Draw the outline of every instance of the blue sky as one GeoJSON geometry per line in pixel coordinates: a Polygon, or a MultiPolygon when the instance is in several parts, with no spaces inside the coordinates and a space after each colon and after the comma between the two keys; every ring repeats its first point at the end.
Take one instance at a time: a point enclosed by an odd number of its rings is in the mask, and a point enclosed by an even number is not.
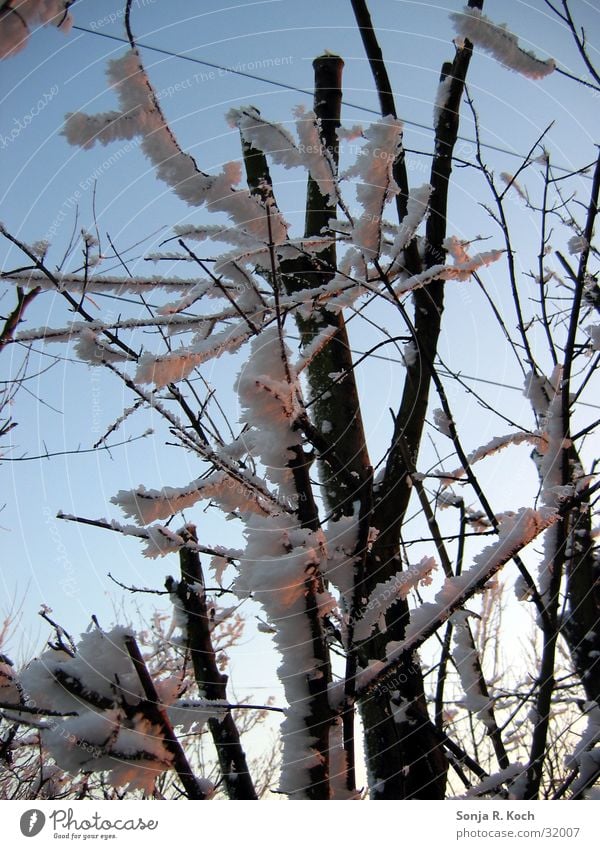
{"type": "MultiPolygon", "coordinates": [[[[124,36],[120,2],[79,2],[72,8],[75,24],[93,32],[72,31],[68,36],[48,28],[34,33],[26,50],[3,63],[0,93],[1,156],[0,221],[26,242],[52,235],[52,259],[57,262],[72,232],[75,207],[79,209],[78,227],[93,227],[92,188],[96,174],[95,214],[100,231],[108,233],[139,275],[154,268],[143,259],[177,223],[206,221],[204,212],[187,208],[159,183],[135,143],[120,152],[121,143],[85,151],[70,148],[60,133],[66,112],[107,110],[117,106],[103,73],[107,59],[121,54],[125,46],[103,36],[124,36]],[[24,119],[43,97],[44,106],[26,127],[24,119]]],[[[345,123],[370,122],[378,104],[348,1],[280,0],[252,3],[203,2],[200,14],[184,1],[142,0],[134,6],[133,29],[140,42],[190,57],[176,58],[142,49],[142,57],[168,119],[182,146],[194,154],[204,171],[216,171],[222,163],[239,157],[238,137],[222,116],[232,105],[256,104],[267,118],[287,122],[295,104],[311,105],[310,96],[189,61],[203,60],[310,91],[313,57],[327,49],[344,57],[344,100],[353,105],[344,107],[345,123]]],[[[49,603],[59,620],[78,632],[94,612],[108,626],[122,592],[106,583],[107,570],[126,582],[158,586],[177,563],[144,561],[135,542],[102,531],[55,520],[57,509],[92,517],[119,515],[107,502],[119,488],[184,484],[200,473],[194,459],[180,450],[164,446],[164,436],[145,439],[113,452],[4,464],[0,469],[6,507],[0,515],[5,611],[22,599],[22,619],[14,637],[26,655],[46,632],[35,623],[38,604],[49,603]]],[[[538,82],[525,81],[481,54],[474,56],[469,83],[480,114],[483,138],[491,144],[524,153],[553,119],[550,137],[557,163],[576,168],[592,160],[598,133],[598,100],[557,74],[538,82]]],[[[89,448],[132,399],[106,375],[72,361],[65,347],[51,346],[32,357],[31,374],[51,363],[48,353],[60,357],[50,371],[27,385],[33,394],[20,393],[15,411],[14,454],[89,448]]],[[[440,67],[453,53],[449,13],[462,4],[372,0],[371,9],[395,92],[399,117],[429,126],[440,67]]],[[[477,296],[465,287],[449,298],[447,322],[464,326],[462,347],[442,350],[460,368],[515,386],[515,374],[494,329],[474,308],[477,296]]],[[[565,68],[581,73],[568,38],[541,2],[487,0],[484,11],[496,21],[504,20],[540,57],[552,56],[565,68]]],[[[463,238],[493,232],[477,202],[482,195],[476,177],[461,171],[451,192],[450,229],[463,238]]],[[[394,365],[381,360],[374,372],[359,372],[362,387],[377,380],[378,397],[365,411],[372,440],[385,439],[398,373],[394,365]]],[[[280,204],[290,221],[302,225],[305,177],[301,172],[276,172],[280,204]]],[[[40,299],[29,315],[27,327],[65,323],[64,307],[49,294],[40,299]]],[[[245,685],[268,651],[268,638],[252,634],[239,674],[245,685]]],[[[213,540],[239,538],[237,527],[197,513],[199,529],[213,540]]],[[[593,5],[582,0],[576,4],[594,51],[600,43],[600,17],[593,5]]],[[[474,403],[459,412],[477,444],[492,436],[474,403]]],[[[232,357],[207,368],[206,379],[217,387],[229,383],[241,360],[232,357]]],[[[406,123],[405,147],[430,152],[431,132],[406,123]]],[[[408,157],[409,178],[417,184],[427,181],[427,157],[408,157]]],[[[493,388],[491,397],[500,405],[508,396],[517,416],[524,404],[517,391],[493,388]]],[[[491,150],[489,159],[497,170],[514,170],[519,160],[491,150]]],[[[487,277],[498,299],[508,297],[501,271],[487,277]]],[[[124,437],[142,434],[148,422],[133,419],[122,431],[124,437]]],[[[529,215],[522,208],[520,240],[533,237],[529,215]]],[[[507,504],[524,484],[516,468],[512,489],[505,493],[507,504]]],[[[17,254],[0,246],[3,267],[11,267],[17,254]]],[[[465,110],[461,135],[473,135],[465,110]]],[[[9,371],[10,351],[3,353],[3,374],[9,371]]],[[[461,149],[466,160],[473,152],[466,141],[461,149]]],[[[103,309],[120,309],[103,301],[103,309]]]]}

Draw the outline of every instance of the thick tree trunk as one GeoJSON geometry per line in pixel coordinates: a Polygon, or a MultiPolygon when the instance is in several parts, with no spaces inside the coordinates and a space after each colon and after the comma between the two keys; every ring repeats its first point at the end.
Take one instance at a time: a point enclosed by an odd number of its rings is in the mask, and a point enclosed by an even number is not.
{"type": "MultiPolygon", "coordinates": [[[[199,690],[206,699],[227,701],[227,677],[219,671],[211,635],[210,619],[204,588],[204,579],[199,554],[183,547],[180,552],[181,580],[175,583],[170,577],[166,583],[168,591],[176,593],[185,611],[188,623],[187,630],[188,646],[191,656],[195,679],[199,690]]],[[[209,718],[208,725],[216,749],[225,789],[230,799],[256,800],[257,796],[247,763],[246,756],[240,740],[239,733],[231,712],[227,711],[222,719],[209,718]]],[[[193,529],[190,525],[183,533],[190,539],[196,541],[193,529]]]]}
{"type": "MultiPolygon", "coordinates": [[[[376,493],[372,524],[380,532],[367,559],[368,590],[400,571],[400,532],[412,493],[411,481],[406,459],[416,466],[429,399],[429,394],[440,331],[444,299],[444,283],[437,281],[414,293],[414,342],[418,352],[415,362],[408,365],[401,402],[396,418],[391,448],[382,482],[376,493]]],[[[404,661],[397,675],[398,688],[394,695],[403,705],[410,704],[410,720],[402,713],[396,727],[398,758],[392,758],[390,765],[380,752],[394,751],[392,728],[387,731],[388,720],[376,723],[372,715],[378,711],[371,701],[363,706],[368,751],[373,751],[388,776],[375,791],[376,798],[443,798],[445,794],[447,760],[428,716],[421,670],[417,660],[404,661]],[[397,759],[402,769],[397,771],[397,759]]],[[[436,128],[435,148],[430,181],[432,188],[423,263],[426,268],[445,261],[443,244],[446,234],[448,191],[454,146],[458,135],[459,109],[472,50],[468,41],[464,46],[456,51],[455,60],[442,68],[442,80],[449,75],[451,81],[446,103],[440,112],[436,128]]],[[[383,114],[396,115],[393,93],[365,0],[351,0],[373,75],[383,114]]],[[[389,640],[402,640],[410,617],[406,600],[399,600],[387,611],[385,639],[376,634],[363,648],[367,659],[380,659],[385,656],[385,645],[389,640]]],[[[405,214],[408,184],[404,160],[401,156],[395,164],[395,175],[401,191],[398,197],[398,213],[401,221],[405,214]]],[[[418,271],[418,256],[414,241],[405,253],[405,265],[412,274],[418,271]]],[[[469,6],[482,8],[482,0],[469,0],[469,6]]]]}
{"type": "MultiPolygon", "coordinates": [[[[341,312],[334,314],[325,308],[317,311],[308,319],[297,318],[303,348],[309,344],[317,334],[330,327],[337,328],[330,342],[313,360],[307,369],[312,415],[318,429],[327,433],[326,440],[336,453],[336,463],[332,463],[321,455],[319,461],[324,500],[328,509],[338,515],[351,515],[369,460],[356,383],[354,376],[352,355],[344,317],[341,312]],[[331,373],[344,374],[343,380],[332,381],[331,373]],[[348,486],[354,478],[355,487],[348,486]]],[[[323,147],[328,150],[336,166],[338,161],[338,140],[336,131],[340,124],[343,60],[338,56],[324,55],[314,59],[315,82],[314,111],[319,120],[323,147]]],[[[334,277],[336,266],[336,249],[332,246],[319,254],[319,261],[299,259],[282,263],[283,280],[287,291],[292,292],[328,283],[334,277]]],[[[319,235],[336,215],[336,207],[323,197],[316,182],[309,176],[307,190],[305,237],[319,235]]]]}

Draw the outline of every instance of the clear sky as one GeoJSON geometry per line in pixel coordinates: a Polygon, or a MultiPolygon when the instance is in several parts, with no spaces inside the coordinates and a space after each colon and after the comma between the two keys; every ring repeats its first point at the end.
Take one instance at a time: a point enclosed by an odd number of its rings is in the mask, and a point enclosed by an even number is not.
{"type": "MultiPolygon", "coordinates": [[[[0,220],[17,236],[28,242],[51,236],[53,261],[58,262],[71,235],[78,208],[78,227],[94,227],[94,213],[101,234],[108,232],[136,274],[150,273],[154,267],[144,260],[176,223],[207,221],[205,213],[186,207],[157,181],[136,145],[119,143],[86,151],[70,148],[60,133],[65,113],[105,111],[117,106],[104,74],[106,59],[120,55],[126,46],[104,36],[123,37],[122,6],[117,0],[80,0],[71,9],[76,27],[68,36],[49,28],[34,33],[26,50],[0,65],[0,220]]],[[[275,82],[310,91],[313,58],[326,49],[344,57],[344,122],[368,124],[379,107],[348,0],[266,0],[255,2],[139,0],[134,6],[132,28],[141,43],[179,54],[176,58],[142,48],[141,53],[165,113],[183,148],[193,153],[202,169],[210,172],[239,155],[238,137],[222,116],[232,106],[253,103],[268,118],[288,123],[295,104],[311,105],[311,96],[276,86],[275,82]],[[200,63],[210,63],[267,79],[263,82],[200,63]]],[[[161,586],[165,572],[177,570],[177,563],[144,561],[136,541],[54,519],[57,509],[92,517],[120,515],[108,502],[119,488],[183,484],[199,475],[192,457],[164,444],[164,434],[104,453],[5,463],[0,468],[5,507],[1,514],[3,612],[22,602],[20,634],[25,654],[40,642],[34,614],[42,602],[52,606],[57,619],[77,632],[95,612],[107,626],[122,595],[105,580],[108,570],[127,583],[161,586]]],[[[592,161],[598,134],[598,100],[557,74],[538,82],[525,81],[480,53],[471,64],[470,87],[480,113],[483,138],[490,144],[524,154],[551,121],[555,122],[549,136],[558,164],[575,168],[592,161]]],[[[51,370],[28,383],[15,405],[12,457],[90,447],[132,400],[113,381],[82,364],[73,364],[65,348],[38,346],[41,353],[31,358],[30,374],[54,363],[51,370]]],[[[438,3],[372,0],[370,6],[395,92],[399,116],[406,120],[405,147],[430,153],[432,133],[413,124],[431,126],[432,103],[442,62],[453,57],[452,28],[447,14],[462,7],[454,0],[438,3]]],[[[562,67],[582,73],[568,38],[540,0],[486,0],[485,12],[496,21],[505,21],[539,57],[553,56],[562,67]]],[[[513,385],[515,375],[503,360],[490,365],[495,333],[481,324],[468,291],[462,289],[448,305],[448,321],[464,323],[464,346],[452,352],[455,366],[513,385]]],[[[463,171],[452,190],[450,225],[460,237],[491,234],[491,226],[476,204],[480,191],[473,175],[463,171]]],[[[389,433],[388,401],[397,386],[397,370],[383,361],[378,367],[379,395],[366,412],[372,438],[389,433]]],[[[305,176],[300,171],[276,172],[280,204],[290,221],[300,224],[303,218],[305,176]]],[[[48,294],[30,310],[27,327],[65,323],[65,309],[48,294]]],[[[578,0],[574,5],[595,53],[600,41],[600,17],[596,4],[578,0]]],[[[234,525],[200,515],[198,527],[215,542],[240,538],[234,525]]],[[[206,371],[206,380],[220,387],[240,365],[236,358],[220,361],[206,371]]],[[[427,181],[428,156],[408,156],[409,179],[416,185],[427,181]]],[[[516,170],[519,159],[490,150],[490,160],[497,170],[516,170]]],[[[246,653],[255,661],[268,649],[268,638],[253,634],[246,653]]],[[[148,423],[134,419],[122,430],[122,437],[141,435],[148,423]]],[[[1,244],[0,261],[5,268],[17,264],[16,253],[1,244]]],[[[245,685],[256,666],[241,663],[238,681],[245,685]]],[[[12,352],[6,350],[1,357],[2,379],[10,373],[12,352]]],[[[494,293],[503,298],[503,280],[491,274],[494,293]]],[[[476,406],[460,412],[479,427],[476,406]]],[[[458,150],[468,161],[474,147],[466,140],[458,150]]],[[[522,211],[522,239],[528,239],[529,217],[522,211]]],[[[461,134],[472,138],[472,123],[465,117],[461,134]]],[[[508,501],[522,484],[516,471],[508,501]]],[[[363,371],[359,377],[365,387],[374,375],[363,371]]],[[[481,430],[475,444],[495,435],[481,430]]],[[[103,308],[118,311],[121,305],[102,302],[103,308]]],[[[495,388],[493,398],[501,404],[503,390],[495,388]]]]}

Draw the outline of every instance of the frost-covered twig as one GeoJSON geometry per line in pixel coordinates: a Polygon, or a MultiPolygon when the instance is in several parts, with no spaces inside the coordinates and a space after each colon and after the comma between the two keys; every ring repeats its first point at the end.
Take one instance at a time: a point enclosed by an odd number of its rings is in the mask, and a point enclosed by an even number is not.
{"type": "MultiPolygon", "coordinates": [[[[548,622],[544,629],[544,642],[538,679],[539,689],[536,704],[537,719],[532,736],[527,776],[527,782],[524,793],[526,799],[537,798],[541,781],[550,717],[551,702],[554,686],[554,668],[559,630],[558,625],[559,595],[567,553],[566,546],[569,534],[569,513],[563,515],[551,540],[552,548],[546,561],[552,565],[546,588],[548,622]]],[[[600,155],[596,163],[584,234],[588,245],[581,253],[569,318],[568,333],[565,347],[562,377],[555,396],[554,413],[550,420],[557,425],[558,449],[551,453],[546,470],[548,483],[568,487],[572,480],[570,440],[571,400],[571,377],[576,337],[583,298],[583,289],[589,254],[589,247],[598,210],[598,199],[600,191],[600,155]]]]}
{"type": "Polygon", "coordinates": [[[29,2],[6,2],[2,4],[0,22],[0,60],[9,58],[24,49],[29,40],[31,31],[41,26],[51,25],[65,33],[69,32],[73,24],[73,20],[69,12],[69,8],[75,0],[29,0],[29,2]]]}
{"type": "MultiPolygon", "coordinates": [[[[41,274],[41,278],[35,282],[34,289],[41,285],[42,278],[48,281],[52,284],[52,288],[58,291],[68,302],[75,312],[79,314],[88,322],[93,320],[91,315],[83,308],[82,304],[75,299],[67,292],[61,289],[59,281],[56,275],[50,271],[44,263],[31,248],[22,241],[13,235],[0,223],[0,233],[28,256],[41,274]]],[[[105,330],[104,332],[109,341],[121,350],[125,355],[133,360],[137,360],[137,354],[109,331],[105,330]]]]}
{"type": "Polygon", "coordinates": [[[465,97],[474,122],[476,143],[476,160],[493,196],[496,209],[495,220],[500,228],[504,238],[506,251],[506,259],[514,305],[517,317],[517,325],[526,356],[526,360],[530,367],[536,369],[536,364],[527,332],[529,324],[525,321],[516,271],[514,246],[505,207],[503,194],[498,191],[494,180],[494,176],[484,162],[481,144],[479,121],[474,102],[468,90],[465,97]]]}
{"type": "Polygon", "coordinates": [[[414,613],[404,639],[389,652],[385,662],[375,661],[359,675],[359,691],[367,693],[385,684],[386,678],[393,676],[395,670],[405,657],[413,652],[438,630],[451,613],[465,605],[472,596],[482,589],[498,570],[543,531],[558,519],[557,513],[548,511],[541,513],[525,508],[512,517],[504,519],[499,528],[499,540],[486,548],[474,558],[472,566],[460,576],[447,580],[436,596],[436,602],[424,604],[414,613]]]}
{"type": "Polygon", "coordinates": [[[13,311],[6,317],[4,324],[0,333],[0,350],[9,342],[13,340],[16,333],[16,329],[22,320],[27,307],[37,296],[41,290],[38,286],[25,293],[21,287],[17,286],[17,304],[13,311]]]}
{"type": "Polygon", "coordinates": [[[485,726],[494,748],[500,769],[503,770],[509,768],[509,760],[499,727],[496,720],[493,701],[490,696],[483,672],[479,655],[468,620],[468,612],[460,611],[453,615],[455,645],[453,651],[453,657],[465,693],[464,706],[471,712],[477,715],[485,726]]]}
{"type": "Polygon", "coordinates": [[[186,540],[162,526],[153,526],[144,528],[133,525],[123,525],[113,520],[109,521],[104,519],[91,519],[64,513],[58,511],[57,518],[67,521],[88,525],[114,531],[121,534],[147,540],[148,544],[145,555],[149,557],[156,557],[160,555],[177,551],[182,548],[189,548],[194,551],[212,556],[223,557],[231,561],[235,561],[239,557],[240,551],[219,547],[212,548],[186,540]]]}
{"type": "Polygon", "coordinates": [[[451,13],[450,17],[459,35],[468,39],[478,47],[489,53],[506,67],[533,79],[539,79],[551,73],[556,67],[554,60],[550,59],[543,61],[530,52],[525,50],[519,45],[518,40],[504,25],[496,24],[483,14],[480,9],[466,7],[461,13],[451,13]]]}
{"type": "Polygon", "coordinates": [[[173,765],[189,799],[194,800],[206,800],[209,796],[193,773],[186,755],[174,732],[167,713],[161,703],[152,679],[144,661],[135,638],[131,635],[125,635],[124,644],[139,678],[147,701],[147,710],[149,715],[163,731],[165,746],[173,758],[173,765]]]}

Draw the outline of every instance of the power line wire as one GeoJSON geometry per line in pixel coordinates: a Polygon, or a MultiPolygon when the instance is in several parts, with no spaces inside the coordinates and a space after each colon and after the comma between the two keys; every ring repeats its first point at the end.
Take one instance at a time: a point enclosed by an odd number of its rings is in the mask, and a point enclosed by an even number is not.
{"type": "MultiPolygon", "coordinates": [[[[163,48],[136,41],[137,47],[164,55],[169,57],[183,60],[257,81],[276,87],[306,95],[312,98],[315,94],[312,91],[237,69],[200,59],[163,48]]],[[[129,41],[124,37],[93,30],[82,26],[74,25],[72,29],[86,34],[98,36],[129,46],[129,41]]],[[[516,151],[486,142],[480,142],[480,147],[524,160],[524,156],[516,151]]],[[[342,99],[342,104],[347,107],[381,117],[380,111],[342,99]]],[[[428,125],[405,118],[401,119],[404,124],[433,133],[432,127],[428,125]]],[[[478,141],[467,136],[458,135],[457,138],[461,141],[476,145],[478,141]]],[[[567,173],[572,173],[573,169],[554,165],[555,170],[567,173]]],[[[428,156],[426,152],[411,149],[411,153],[428,156]]]]}

